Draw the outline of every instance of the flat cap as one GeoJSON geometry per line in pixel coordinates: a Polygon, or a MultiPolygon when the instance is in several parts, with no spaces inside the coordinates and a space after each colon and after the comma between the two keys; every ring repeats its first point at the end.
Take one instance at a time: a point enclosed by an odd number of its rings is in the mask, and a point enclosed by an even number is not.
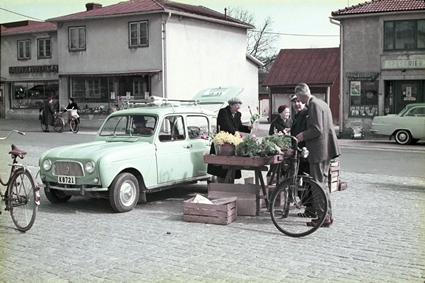
{"type": "Polygon", "coordinates": [[[297,95],[295,94],[293,94],[290,99],[291,102],[296,99],[297,99],[297,95]]]}
{"type": "Polygon", "coordinates": [[[242,104],[242,103],[241,99],[237,97],[235,97],[231,98],[229,101],[228,99],[228,104],[231,105],[235,104],[239,103],[237,104],[242,104]]]}

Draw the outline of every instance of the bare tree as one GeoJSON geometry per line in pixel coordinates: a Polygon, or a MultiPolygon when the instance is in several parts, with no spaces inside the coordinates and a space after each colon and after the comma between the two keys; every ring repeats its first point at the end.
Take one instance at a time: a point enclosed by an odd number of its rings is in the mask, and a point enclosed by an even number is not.
{"type": "Polygon", "coordinates": [[[277,34],[273,33],[272,29],[273,21],[271,17],[269,16],[262,21],[261,24],[257,25],[254,13],[247,11],[240,7],[235,7],[237,8],[229,7],[228,12],[229,16],[248,24],[252,25],[256,28],[252,30],[248,30],[247,35],[247,53],[255,57],[261,61],[265,64],[264,68],[267,70],[270,68],[276,57],[276,51],[275,44],[278,38],[277,34]]]}

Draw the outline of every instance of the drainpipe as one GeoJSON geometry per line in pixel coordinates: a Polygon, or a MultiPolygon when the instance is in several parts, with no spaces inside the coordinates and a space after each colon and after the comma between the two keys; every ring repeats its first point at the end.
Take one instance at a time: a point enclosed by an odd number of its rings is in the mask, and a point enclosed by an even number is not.
{"type": "Polygon", "coordinates": [[[171,17],[172,13],[170,11],[167,18],[162,24],[162,72],[163,80],[162,78],[163,96],[164,98],[168,98],[167,81],[167,74],[168,76],[167,69],[167,59],[166,55],[167,51],[166,46],[166,29],[167,23],[171,17]]]}
{"type": "Polygon", "coordinates": [[[329,18],[331,23],[339,26],[340,28],[340,95],[339,116],[339,132],[340,136],[343,131],[344,126],[343,107],[344,102],[343,83],[343,29],[342,25],[338,22],[335,22],[333,18],[329,18]]]}

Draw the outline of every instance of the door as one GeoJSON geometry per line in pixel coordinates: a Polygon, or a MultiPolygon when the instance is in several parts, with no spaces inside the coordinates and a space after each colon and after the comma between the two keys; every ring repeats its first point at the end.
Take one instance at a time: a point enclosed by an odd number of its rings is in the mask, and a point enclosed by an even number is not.
{"type": "Polygon", "coordinates": [[[424,102],[424,96],[423,81],[415,81],[395,81],[395,113],[399,113],[403,109],[404,109],[407,104],[424,102]]]}

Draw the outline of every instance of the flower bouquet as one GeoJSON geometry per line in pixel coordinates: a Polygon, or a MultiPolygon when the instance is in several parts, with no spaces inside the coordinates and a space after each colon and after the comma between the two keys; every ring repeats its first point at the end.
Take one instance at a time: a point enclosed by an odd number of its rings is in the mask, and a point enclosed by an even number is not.
{"type": "Polygon", "coordinates": [[[256,107],[256,109],[257,111],[253,113],[251,110],[250,106],[248,106],[249,111],[251,116],[250,119],[250,124],[253,126],[258,122],[260,117],[261,117],[259,113],[258,112],[258,107],[256,107]]]}
{"type": "Polygon", "coordinates": [[[234,155],[236,146],[242,142],[242,136],[239,132],[235,132],[235,134],[231,134],[227,132],[223,131],[221,131],[215,135],[212,140],[213,145],[214,143],[216,154],[219,155],[234,155]]]}

